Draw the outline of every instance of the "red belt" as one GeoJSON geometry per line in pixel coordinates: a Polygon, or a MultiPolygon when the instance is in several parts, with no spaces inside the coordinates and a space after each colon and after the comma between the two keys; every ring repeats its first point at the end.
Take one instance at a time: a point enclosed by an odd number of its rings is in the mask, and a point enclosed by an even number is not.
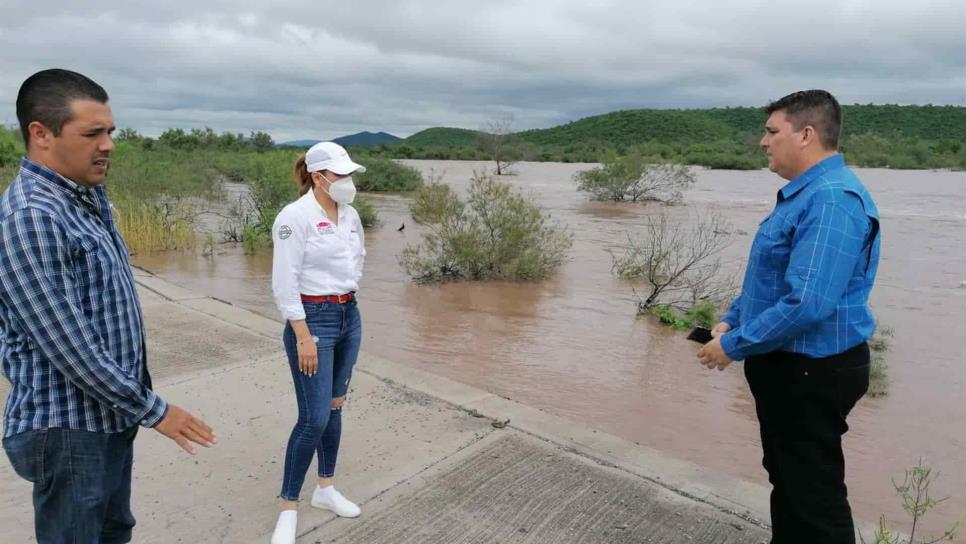
{"type": "Polygon", "coordinates": [[[350,292],[342,295],[308,295],[302,294],[301,297],[302,302],[333,303],[344,304],[354,300],[355,298],[354,292],[350,292]]]}

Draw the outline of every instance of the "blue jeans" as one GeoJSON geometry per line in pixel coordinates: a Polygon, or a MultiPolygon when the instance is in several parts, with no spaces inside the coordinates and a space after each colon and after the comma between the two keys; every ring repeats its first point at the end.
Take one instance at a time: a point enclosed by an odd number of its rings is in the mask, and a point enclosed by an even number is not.
{"type": "Polygon", "coordinates": [[[110,544],[130,542],[135,521],[130,509],[131,477],[134,438],[137,432],[137,426],[127,431],[111,434],[56,428],[28,431],[3,439],[3,447],[16,473],[33,484],[33,501],[37,542],[41,544],[110,544]]]}
{"type": "Polygon", "coordinates": [[[285,456],[283,483],[280,498],[297,502],[309,466],[316,453],[319,459],[318,477],[330,478],[334,476],[341,435],[341,409],[331,409],[332,400],[343,397],[347,394],[352,371],[357,359],[361,342],[361,319],[355,300],[344,304],[330,303],[303,303],[308,327],[312,335],[317,337],[318,372],[311,376],[304,375],[299,369],[295,334],[290,323],[286,323],[283,340],[293,379],[298,407],[298,419],[290,435],[285,456]]]}

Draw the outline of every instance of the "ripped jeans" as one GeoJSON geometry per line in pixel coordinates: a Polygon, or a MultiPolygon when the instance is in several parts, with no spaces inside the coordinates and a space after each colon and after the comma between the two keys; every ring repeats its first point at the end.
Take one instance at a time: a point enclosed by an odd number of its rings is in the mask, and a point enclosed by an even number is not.
{"type": "Polygon", "coordinates": [[[290,323],[286,323],[283,340],[293,379],[298,407],[298,419],[290,435],[285,456],[283,483],[280,496],[283,500],[297,501],[309,466],[314,456],[318,454],[318,477],[330,478],[334,476],[341,435],[342,421],[341,408],[332,409],[332,400],[345,397],[361,344],[361,319],[355,300],[347,303],[303,303],[308,327],[312,335],[317,337],[318,372],[310,377],[299,371],[296,337],[290,323]]]}

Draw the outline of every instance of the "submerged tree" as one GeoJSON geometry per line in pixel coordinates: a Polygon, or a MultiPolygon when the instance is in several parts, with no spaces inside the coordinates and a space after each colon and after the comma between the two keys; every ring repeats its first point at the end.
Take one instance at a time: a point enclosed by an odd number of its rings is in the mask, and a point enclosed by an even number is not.
{"type": "Polygon", "coordinates": [[[720,254],[733,238],[720,214],[715,213],[699,219],[692,227],[673,222],[664,213],[647,219],[644,236],[636,238],[629,236],[621,254],[612,252],[612,271],[622,278],[645,285],[645,294],[638,294],[638,314],[647,313],[660,307],[686,312],[701,304],[710,304],[716,307],[730,299],[735,294],[735,286],[731,279],[719,276],[722,266],[720,254]]]}
{"type": "Polygon", "coordinates": [[[573,176],[578,186],[578,190],[590,193],[594,200],[619,202],[624,201],[660,201],[672,204],[682,202],[684,191],[695,183],[696,179],[691,169],[685,165],[673,164],[650,164],[640,153],[633,153],[621,156],[610,152],[603,159],[600,167],[578,172],[573,176]]]}
{"type": "Polygon", "coordinates": [[[418,223],[428,227],[428,231],[420,244],[406,248],[400,258],[402,268],[418,282],[434,282],[450,280],[470,280],[477,281],[496,280],[519,281],[539,280],[551,274],[566,260],[573,238],[552,222],[539,207],[505,183],[499,182],[484,174],[474,174],[467,199],[462,201],[450,187],[433,180],[418,191],[411,207],[412,218],[418,223]]]}
{"type": "Polygon", "coordinates": [[[510,167],[515,163],[516,155],[512,130],[513,119],[512,114],[504,117],[492,119],[485,124],[477,138],[477,145],[496,166],[494,172],[498,176],[515,174],[510,167]]]}

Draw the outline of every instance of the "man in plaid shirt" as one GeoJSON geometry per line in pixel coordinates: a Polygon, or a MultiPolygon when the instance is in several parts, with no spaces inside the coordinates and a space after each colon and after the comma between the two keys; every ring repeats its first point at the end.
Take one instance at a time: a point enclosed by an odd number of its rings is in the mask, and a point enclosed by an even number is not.
{"type": "Polygon", "coordinates": [[[745,360],[744,370],[756,403],[764,455],[763,462],[772,484],[771,511],[774,544],[798,543],[855,544],[854,528],[845,485],[841,438],[848,428],[846,417],[869,386],[870,352],[866,342],[876,327],[867,301],[876,276],[879,254],[879,222],[877,208],[868,192],[837,152],[842,116],[838,102],[828,92],[815,90],[793,93],[769,105],[762,146],[768,157],[770,169],[789,181],[778,193],[776,207],[761,223],[752,246],[741,293],[712,333],[714,339],[697,352],[700,361],[710,368],[723,369],[734,360],[745,360]]]}
{"type": "Polygon", "coordinates": [[[24,82],[17,97],[17,113],[27,152],[17,177],[0,198],[0,362],[11,387],[4,414],[3,446],[16,473],[32,483],[36,536],[39,543],[129,543],[135,521],[130,510],[130,498],[133,439],[139,426],[154,428],[193,454],[192,442],[208,447],[216,441],[208,425],[182,409],[167,403],[152,391],[146,361],[142,314],[128,260],[127,249],[117,229],[103,185],[113,147],[113,117],[105,90],[82,74],[56,69],[38,72],[24,82]]]}

